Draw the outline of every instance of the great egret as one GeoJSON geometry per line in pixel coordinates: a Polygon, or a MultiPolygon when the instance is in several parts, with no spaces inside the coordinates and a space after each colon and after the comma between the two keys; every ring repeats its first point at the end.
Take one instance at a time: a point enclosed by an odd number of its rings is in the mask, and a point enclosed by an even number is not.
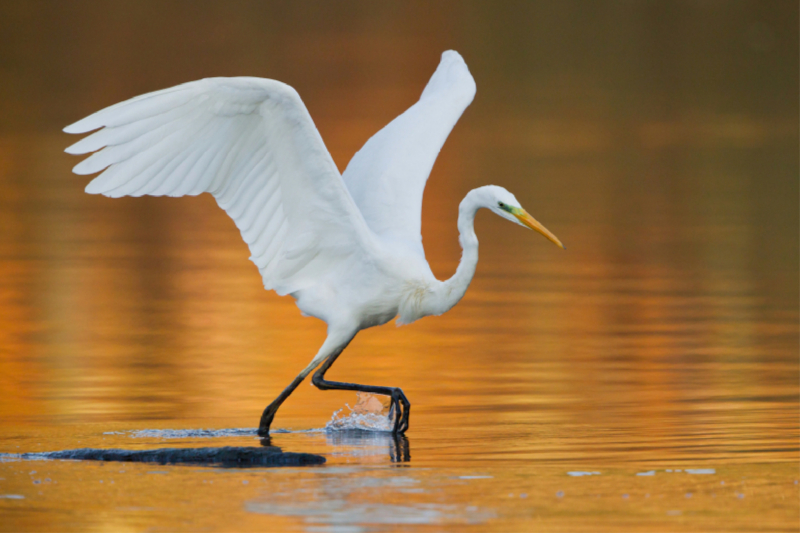
{"type": "Polygon", "coordinates": [[[460,204],[458,220],[462,258],[453,277],[445,281],[436,280],[425,258],[420,231],[423,188],[443,143],[475,93],[475,83],[463,59],[456,51],[446,51],[418,102],[377,133],[356,153],[343,174],[339,173],[299,95],[292,87],[274,80],[249,77],[203,79],[136,97],[101,110],[63,129],[69,134],[100,130],[65,149],[69,154],[95,153],[74,167],[75,174],[85,175],[105,170],[88,184],[85,192],[113,197],[151,195],[184,196],[210,192],[239,228],[263,279],[265,289],[293,297],[302,313],[327,322],[327,337],[316,355],[291,383],[262,413],[258,433],[265,437],[279,407],[307,375],[321,364],[311,380],[319,389],[352,390],[390,396],[394,434],[408,430],[410,404],[400,388],[326,381],[325,374],[359,330],[386,323],[398,316],[398,326],[448,311],[462,298],[474,274],[478,257],[478,242],[472,225],[477,211],[483,207],[512,222],[534,229],[563,249],[561,242],[522,208],[514,195],[499,186],[485,186],[470,191],[460,204]]]}

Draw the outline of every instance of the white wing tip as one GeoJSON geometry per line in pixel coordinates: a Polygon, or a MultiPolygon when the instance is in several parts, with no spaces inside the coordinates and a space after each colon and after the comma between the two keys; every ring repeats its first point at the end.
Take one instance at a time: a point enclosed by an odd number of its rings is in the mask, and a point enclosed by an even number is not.
{"type": "Polygon", "coordinates": [[[442,53],[440,63],[423,91],[421,99],[445,91],[450,92],[454,90],[458,93],[463,94],[470,103],[475,93],[475,82],[465,62],[459,53],[453,50],[448,50],[442,53]]]}
{"type": "Polygon", "coordinates": [[[87,151],[81,147],[86,143],[82,143],[83,139],[71,145],[64,149],[65,152],[72,155],[81,155],[87,153],[87,151]]]}
{"type": "Polygon", "coordinates": [[[447,50],[442,53],[441,61],[459,61],[465,63],[463,58],[457,51],[453,50],[447,50]]]}
{"type": "Polygon", "coordinates": [[[100,194],[102,193],[102,189],[96,184],[97,180],[95,179],[88,183],[86,187],[85,188],[85,192],[89,194],[100,194]]]}
{"type": "Polygon", "coordinates": [[[91,116],[85,118],[63,128],[63,132],[70,134],[77,134],[86,133],[93,130],[97,129],[103,126],[103,124],[98,124],[93,120],[88,120],[95,118],[92,114],[91,116]]]}
{"type": "Polygon", "coordinates": [[[101,168],[97,168],[97,166],[92,162],[90,158],[85,159],[72,168],[72,172],[78,175],[87,175],[96,173],[104,169],[108,166],[107,164],[101,168]]]}
{"type": "Polygon", "coordinates": [[[89,182],[85,188],[84,191],[89,194],[101,194],[107,197],[114,198],[118,198],[125,195],[123,194],[119,194],[114,192],[114,188],[109,188],[107,183],[105,185],[101,179],[102,175],[89,182]]]}

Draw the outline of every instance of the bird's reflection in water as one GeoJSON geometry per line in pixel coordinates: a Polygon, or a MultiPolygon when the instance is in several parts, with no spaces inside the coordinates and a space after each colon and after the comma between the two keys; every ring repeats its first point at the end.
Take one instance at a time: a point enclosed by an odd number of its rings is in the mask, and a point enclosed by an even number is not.
{"type": "Polygon", "coordinates": [[[329,446],[354,448],[350,455],[375,455],[387,452],[392,462],[407,462],[411,459],[409,439],[404,435],[399,435],[387,432],[382,432],[358,430],[344,430],[340,431],[328,431],[325,436],[329,446]]]}

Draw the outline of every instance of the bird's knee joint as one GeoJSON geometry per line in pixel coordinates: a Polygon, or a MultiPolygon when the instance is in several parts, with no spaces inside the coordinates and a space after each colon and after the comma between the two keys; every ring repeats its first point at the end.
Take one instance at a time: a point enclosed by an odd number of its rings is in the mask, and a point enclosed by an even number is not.
{"type": "Polygon", "coordinates": [[[326,389],[325,385],[325,381],[323,376],[321,372],[316,372],[312,377],[311,381],[313,385],[322,390],[326,389]]]}

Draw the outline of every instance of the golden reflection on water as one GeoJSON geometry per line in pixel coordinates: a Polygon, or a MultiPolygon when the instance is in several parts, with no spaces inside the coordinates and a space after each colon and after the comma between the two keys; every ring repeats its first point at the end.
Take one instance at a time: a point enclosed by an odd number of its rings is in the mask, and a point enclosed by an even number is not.
{"type": "MultiPolygon", "coordinates": [[[[796,5],[775,3],[772,11],[752,2],[749,12],[723,5],[620,4],[588,9],[571,4],[470,4],[399,7],[371,6],[356,14],[242,3],[233,11],[208,5],[198,12],[158,5],[167,12],[147,22],[156,4],[138,2],[110,7],[10,3],[0,8],[3,69],[0,133],[0,422],[2,453],[83,447],[170,446],[164,439],[138,440],[102,434],[148,428],[254,427],[261,410],[307,363],[324,339],[324,324],[301,316],[291,300],[265,292],[239,233],[210,197],[111,199],[83,194],[86,179],[69,174],[77,160],[61,153],[71,140],[57,130],[96,109],[134,95],[203,76],[248,74],[282,79],[299,89],[340,168],[370,135],[415,100],[444,48],[461,50],[478,82],[478,95],[443,150],[425,194],[422,234],[428,259],[440,279],[453,274],[459,255],[455,222],[458,202],[469,189],[489,182],[505,186],[568,246],[565,253],[531,232],[482,213],[476,222],[481,257],[476,276],[464,300],[449,313],[402,328],[387,326],[361,332],[332,370],[334,379],[401,386],[412,401],[410,479],[395,480],[384,446],[332,442],[322,436],[276,435],[284,449],[327,454],[332,470],[212,476],[225,490],[242,530],[273,526],[290,530],[335,524],[341,510],[370,522],[370,511],[419,519],[406,527],[493,530],[592,530],[600,516],[611,529],[725,529],[721,516],[746,529],[763,525],[785,530],[797,514],[798,418],[798,162],[796,5]],[[715,476],[684,478],[661,475],[673,468],[716,467],[715,476]],[[632,474],[651,467],[659,470],[657,490],[632,474]],[[566,479],[566,470],[602,470],[605,477],[566,479]],[[684,48],[673,50],[670,29],[681,28],[684,48]],[[337,472],[337,465],[368,466],[378,470],[337,472]],[[312,502],[292,514],[288,500],[312,502]],[[281,512],[264,494],[282,494],[281,512]],[[461,480],[460,475],[483,473],[492,478],[461,480]],[[582,499],[553,499],[558,490],[582,499]],[[738,499],[748,478],[746,507],[738,499]],[[640,502],[633,511],[622,493],[640,502]]],[[[139,477],[119,476],[120,494],[138,494],[130,504],[98,490],[102,466],[47,465],[64,488],[41,495],[44,509],[83,508],[83,515],[55,523],[48,512],[15,514],[18,529],[228,528],[215,493],[193,488],[210,480],[208,471],[169,469],[172,487],[198,494],[193,502],[178,501],[158,488],[152,466],[127,467],[139,477]],[[166,499],[170,511],[135,512],[166,499]],[[199,504],[217,510],[200,519],[192,514],[199,504]]],[[[301,386],[279,412],[275,428],[320,428],[352,396],[301,386]]],[[[27,505],[36,501],[25,463],[0,464],[0,493],[26,492],[27,505]]],[[[20,503],[0,499],[1,516],[20,503]]]]}

